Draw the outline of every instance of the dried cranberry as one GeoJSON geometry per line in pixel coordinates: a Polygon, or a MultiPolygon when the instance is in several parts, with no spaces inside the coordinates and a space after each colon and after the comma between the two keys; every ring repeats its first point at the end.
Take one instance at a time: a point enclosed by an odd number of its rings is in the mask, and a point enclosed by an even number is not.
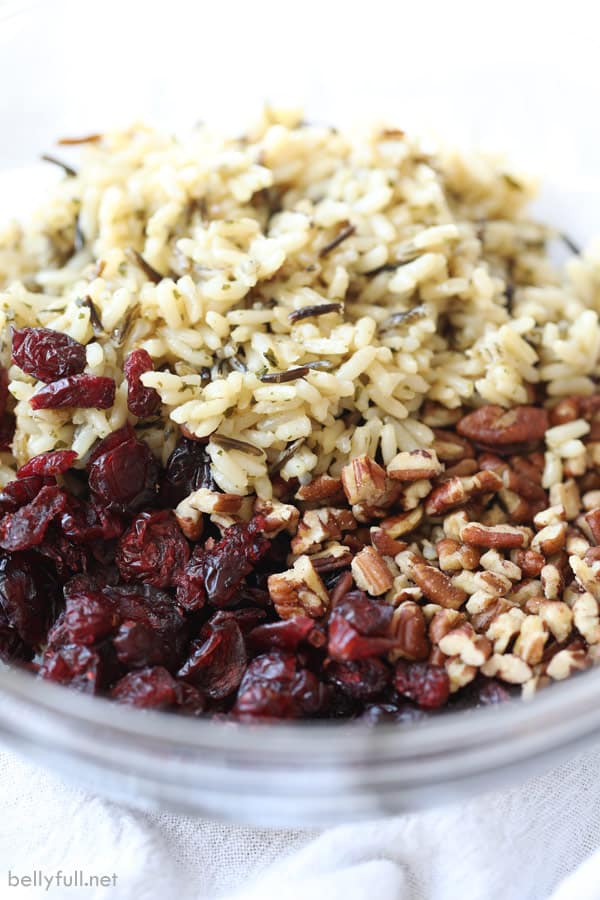
{"type": "Polygon", "coordinates": [[[115,383],[112,378],[82,374],[66,377],[45,386],[32,395],[29,402],[33,410],[65,408],[69,407],[84,408],[107,409],[113,406],[115,398],[115,383]]]}
{"type": "Polygon", "coordinates": [[[11,452],[11,447],[16,428],[16,421],[15,416],[11,413],[6,412],[0,419],[0,452],[11,452]]]}
{"type": "Polygon", "coordinates": [[[239,689],[235,709],[236,714],[242,717],[293,718],[316,715],[323,712],[328,700],[328,693],[326,688],[313,673],[298,667],[298,659],[290,654],[274,651],[257,657],[250,662],[239,689]]]}
{"type": "Polygon", "coordinates": [[[132,439],[136,439],[135,431],[129,422],[125,425],[109,434],[95,445],[90,453],[87,465],[88,471],[95,460],[124,443],[132,439]]]}
{"type": "Polygon", "coordinates": [[[67,579],[74,573],[86,570],[88,561],[86,549],[71,542],[53,522],[49,527],[43,541],[35,547],[35,552],[53,561],[59,576],[67,579]]]}
{"type": "Polygon", "coordinates": [[[230,613],[218,612],[206,624],[200,632],[200,639],[191,643],[191,655],[178,672],[178,677],[194,685],[212,699],[220,699],[229,695],[239,686],[246,667],[246,654],[243,636],[235,619],[230,613]]]}
{"type": "Polygon", "coordinates": [[[64,618],[64,628],[70,642],[89,645],[110,634],[121,621],[115,605],[111,598],[101,591],[70,591],[67,597],[64,618]]]}
{"type": "Polygon", "coordinates": [[[242,633],[246,636],[258,625],[266,618],[266,613],[264,609],[260,608],[246,608],[234,610],[230,613],[235,619],[242,633]]]}
{"type": "Polygon", "coordinates": [[[9,393],[8,388],[9,381],[7,368],[0,366],[0,419],[5,415],[9,393]]]}
{"type": "Polygon", "coordinates": [[[1,607],[0,610],[0,660],[6,663],[12,663],[20,661],[30,661],[34,654],[34,650],[24,642],[15,628],[11,626],[1,607]]]}
{"type": "Polygon", "coordinates": [[[511,699],[511,696],[507,689],[494,679],[485,679],[484,683],[478,685],[477,698],[477,704],[483,706],[494,705],[505,702],[511,699]]]}
{"type": "Polygon", "coordinates": [[[394,648],[396,642],[392,639],[381,637],[364,637],[341,615],[337,613],[337,606],[330,619],[329,626],[328,654],[332,659],[342,661],[360,660],[383,654],[394,648]]]}
{"type": "Polygon", "coordinates": [[[21,479],[33,476],[44,476],[42,477],[54,476],[63,473],[69,469],[77,458],[77,452],[70,450],[58,450],[40,454],[32,458],[17,471],[17,478],[21,479]]]}
{"type": "Polygon", "coordinates": [[[0,494],[0,515],[10,512],[12,512],[29,503],[34,499],[45,484],[46,480],[36,475],[26,477],[7,483],[0,494]]]}
{"type": "Polygon", "coordinates": [[[188,562],[190,554],[188,543],[182,533],[173,514],[168,510],[140,513],[134,520],[130,527],[122,536],[117,549],[115,560],[123,578],[127,581],[139,581],[163,588],[173,584],[177,576],[188,562]]]}
{"type": "Polygon", "coordinates": [[[116,683],[111,692],[111,697],[122,703],[130,704],[140,708],[166,709],[173,706],[177,698],[177,684],[174,679],[164,667],[154,666],[141,669],[127,674],[116,683]]]}
{"type": "Polygon", "coordinates": [[[445,668],[421,662],[408,662],[401,659],[396,665],[394,676],[394,685],[397,691],[425,708],[436,708],[446,703],[449,697],[450,687],[448,675],[445,668]]]}
{"type": "Polygon", "coordinates": [[[315,629],[315,621],[308,617],[298,616],[286,620],[263,624],[259,625],[248,634],[247,641],[253,652],[261,652],[272,649],[276,649],[291,652],[296,650],[301,643],[309,641],[315,629]]]}
{"type": "Polygon", "coordinates": [[[98,540],[109,541],[120,536],[124,529],[124,524],[118,513],[103,506],[99,503],[81,501],[71,496],[68,501],[68,505],[60,520],[60,526],[65,536],[74,542],[80,544],[88,544],[98,540]]]}
{"type": "Polygon", "coordinates": [[[391,676],[390,670],[383,661],[374,657],[344,662],[331,661],[327,663],[326,671],[327,679],[353,699],[362,701],[372,699],[382,692],[388,683],[391,676]]]}
{"type": "Polygon", "coordinates": [[[178,711],[185,715],[192,716],[197,716],[201,715],[205,708],[206,704],[205,698],[195,687],[183,681],[177,681],[175,692],[176,692],[176,703],[178,711]]]}
{"type": "Polygon", "coordinates": [[[236,524],[227,529],[222,539],[209,549],[196,548],[178,585],[178,598],[184,608],[191,610],[199,608],[206,597],[209,603],[219,608],[226,608],[236,603],[238,591],[244,579],[253,569],[256,564],[269,548],[270,542],[259,534],[265,523],[260,517],[256,517],[248,524],[236,524]]]}
{"type": "Polygon", "coordinates": [[[124,363],[124,372],[128,387],[127,405],[130,412],[140,418],[151,416],[160,408],[161,402],[158,392],[153,388],[144,387],[140,377],[144,373],[153,371],[153,362],[148,352],[141,347],[130,352],[124,363]]]}
{"type": "Polygon", "coordinates": [[[168,459],[166,467],[164,491],[167,502],[174,507],[191,493],[201,488],[206,488],[212,490],[219,490],[211,475],[211,461],[204,445],[198,442],[182,438],[168,459]]]}
{"type": "Polygon", "coordinates": [[[28,328],[18,329],[12,328],[12,361],[26,373],[41,381],[48,383],[83,372],[86,364],[86,351],[84,346],[66,334],[45,328],[28,328]]]}
{"type": "Polygon", "coordinates": [[[363,591],[353,591],[346,594],[341,602],[335,606],[335,616],[341,616],[363,636],[387,636],[394,611],[391,605],[370,598],[363,591]]]}
{"type": "Polygon", "coordinates": [[[50,623],[54,620],[60,597],[58,584],[42,561],[27,553],[16,553],[0,559],[0,606],[8,623],[16,630],[21,638],[27,645],[36,648],[44,641],[50,623]]]}
{"type": "Polygon", "coordinates": [[[39,676],[47,680],[66,685],[85,693],[96,693],[107,680],[107,671],[104,658],[99,650],[72,644],[67,644],[55,650],[46,650],[39,671],[39,676]]]}
{"type": "Polygon", "coordinates": [[[62,513],[66,505],[67,495],[56,486],[44,486],[32,501],[15,512],[6,514],[0,522],[0,547],[9,551],[14,551],[27,549],[41,543],[52,520],[62,513]]]}
{"type": "Polygon", "coordinates": [[[91,490],[99,499],[110,507],[134,512],[155,499],[158,479],[158,464],[148,446],[134,438],[122,443],[94,458],[89,468],[89,485],[91,490]]]}
{"type": "Polygon", "coordinates": [[[57,618],[48,632],[46,640],[46,650],[55,650],[64,645],[70,642],[65,619],[64,609],[57,618]]]}
{"type": "Polygon", "coordinates": [[[120,627],[113,641],[120,662],[129,667],[141,667],[147,665],[163,665],[169,669],[175,669],[180,665],[187,643],[187,626],[182,614],[169,595],[149,585],[118,585],[105,587],[103,591],[114,603],[123,623],[120,627]]]}

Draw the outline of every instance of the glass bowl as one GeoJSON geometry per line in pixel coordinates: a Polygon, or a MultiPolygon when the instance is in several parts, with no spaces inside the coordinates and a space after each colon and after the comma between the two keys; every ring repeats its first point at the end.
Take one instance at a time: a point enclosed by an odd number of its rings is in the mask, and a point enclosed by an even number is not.
{"type": "MultiPolygon", "coordinates": [[[[571,48],[561,20],[546,12],[544,41],[535,40],[535,66],[531,50],[538,12],[520,4],[517,32],[507,9],[495,26],[495,41],[484,41],[477,3],[460,2],[436,11],[437,25],[432,30],[429,9],[396,12],[383,0],[371,0],[368,16],[354,14],[348,5],[305,2],[292,27],[281,28],[286,8],[271,2],[210,4],[136,2],[55,0],[44,3],[0,2],[0,69],[5,87],[0,98],[0,175],[4,186],[12,185],[13,210],[4,192],[2,214],[26,212],[17,187],[31,180],[34,162],[61,136],[82,134],[143,119],[172,127],[202,118],[227,127],[247,122],[265,100],[304,104],[309,119],[339,123],[385,116],[404,127],[438,131],[453,140],[501,147],[545,177],[561,174],[541,198],[538,210],[580,242],[600,230],[600,193],[592,116],[598,64],[593,29],[582,30],[571,48]]],[[[543,692],[531,702],[443,715],[417,725],[368,727],[336,723],[241,726],[131,710],[36,680],[25,672],[0,670],[0,740],[97,792],[127,803],[267,826],[314,826],[391,814],[448,801],[523,778],[600,738],[600,671],[591,671],[543,692]]]]}

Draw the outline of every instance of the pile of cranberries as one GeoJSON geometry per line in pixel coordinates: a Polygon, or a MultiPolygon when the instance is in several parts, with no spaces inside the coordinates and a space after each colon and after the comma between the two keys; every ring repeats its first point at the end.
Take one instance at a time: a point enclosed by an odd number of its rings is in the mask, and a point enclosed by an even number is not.
{"type": "MultiPolygon", "coordinates": [[[[268,541],[260,515],[220,533],[207,519],[202,541],[190,543],[180,529],[172,509],[201,486],[216,490],[204,444],[182,437],[163,470],[129,424],[98,443],[83,468],[72,468],[77,454],[67,449],[37,455],[18,470],[17,477],[0,492],[0,659],[35,670],[39,677],[92,694],[103,694],[138,707],[171,710],[194,716],[204,713],[239,720],[351,717],[373,722],[417,719],[448,702],[449,684],[445,670],[425,663],[387,662],[391,608],[353,588],[346,569],[323,576],[336,603],[322,621],[300,616],[281,621],[266,590],[269,573],[285,571],[290,539],[284,534],[268,541]]],[[[85,351],[69,337],[44,329],[24,329],[13,332],[13,362],[45,384],[32,397],[33,408],[80,405],[103,406],[114,391],[113,380],[83,374],[85,351]]],[[[157,413],[158,395],[141,384],[140,375],[153,367],[149,355],[136,349],[125,363],[129,410],[138,417],[157,413]]],[[[505,689],[483,678],[461,693],[461,703],[485,704],[506,698],[505,689]]],[[[0,380],[1,403],[6,404],[6,372],[0,380]]]]}

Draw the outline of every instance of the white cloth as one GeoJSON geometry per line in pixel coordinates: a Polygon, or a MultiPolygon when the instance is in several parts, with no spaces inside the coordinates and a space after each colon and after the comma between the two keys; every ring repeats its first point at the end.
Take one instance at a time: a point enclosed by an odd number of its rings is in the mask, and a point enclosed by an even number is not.
{"type": "Polygon", "coordinates": [[[274,831],[225,825],[168,814],[149,814],[127,809],[62,783],[59,779],[6,752],[0,755],[0,896],[75,900],[79,896],[94,900],[217,900],[429,900],[597,900],[600,896],[600,753],[597,749],[519,787],[488,794],[461,804],[376,822],[342,826],[322,832],[274,831]],[[79,869],[86,875],[117,875],[116,885],[91,889],[15,887],[14,879],[38,870],[49,876],[61,869],[65,874],[79,869]],[[7,890],[9,870],[14,881],[7,890]]]}

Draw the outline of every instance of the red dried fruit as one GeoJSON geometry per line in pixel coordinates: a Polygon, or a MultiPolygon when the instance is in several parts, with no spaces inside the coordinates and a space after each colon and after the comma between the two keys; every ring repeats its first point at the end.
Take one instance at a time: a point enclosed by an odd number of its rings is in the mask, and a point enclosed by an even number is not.
{"type": "Polygon", "coordinates": [[[484,683],[479,686],[477,692],[477,705],[485,706],[494,705],[505,702],[511,699],[511,696],[504,686],[494,679],[485,679],[484,683]]]}
{"type": "Polygon", "coordinates": [[[83,372],[86,364],[86,351],[84,346],[66,334],[45,328],[28,328],[18,329],[12,328],[12,361],[26,373],[41,381],[48,383],[83,372]]]}
{"type": "Polygon", "coordinates": [[[326,668],[327,679],[352,699],[364,701],[372,699],[381,693],[389,682],[391,677],[391,670],[383,661],[375,657],[371,657],[362,659],[349,661],[328,661],[326,668]]]}
{"type": "Polygon", "coordinates": [[[192,716],[198,716],[202,714],[206,705],[205,697],[192,685],[182,681],[177,681],[175,690],[176,694],[176,704],[178,711],[185,715],[192,716]]]}
{"type": "Polygon", "coordinates": [[[273,651],[257,657],[250,662],[240,685],[234,711],[239,717],[292,718],[318,715],[324,711],[328,698],[326,686],[321,683],[313,673],[299,667],[297,658],[290,654],[273,651]]]}
{"type": "Polygon", "coordinates": [[[107,679],[107,668],[102,655],[98,650],[72,644],[67,644],[55,650],[46,650],[39,671],[39,676],[47,680],[66,685],[85,693],[97,693],[107,679]]]}
{"type": "Polygon", "coordinates": [[[158,477],[158,463],[148,447],[133,437],[95,457],[89,467],[89,489],[103,502],[112,508],[134,512],[151,502],[156,496],[158,477]]]}
{"type": "Polygon", "coordinates": [[[21,466],[17,472],[17,478],[21,479],[33,476],[52,477],[65,472],[69,469],[77,458],[77,452],[70,450],[60,450],[43,453],[31,458],[28,462],[21,466]]]}
{"type": "Polygon", "coordinates": [[[345,594],[344,598],[336,606],[334,611],[336,615],[344,617],[362,636],[388,636],[394,610],[390,605],[371,598],[361,591],[352,591],[345,594]]]}
{"type": "Polygon", "coordinates": [[[62,578],[68,578],[74,573],[86,571],[88,558],[86,549],[74,544],[63,534],[54,523],[49,526],[43,541],[35,547],[35,551],[53,562],[56,568],[57,574],[62,578]]]}
{"type": "Polygon", "coordinates": [[[178,672],[178,677],[192,684],[212,699],[222,699],[235,691],[241,682],[246,666],[247,661],[243,635],[233,615],[218,611],[200,631],[200,639],[191,643],[191,655],[178,672]]]}
{"type": "Polygon", "coordinates": [[[115,397],[115,383],[112,378],[83,374],[79,374],[60,379],[45,386],[32,395],[29,402],[33,410],[66,408],[68,407],[106,409],[113,406],[115,397]]]}
{"type": "Polygon", "coordinates": [[[111,691],[111,697],[122,703],[126,703],[141,708],[166,709],[175,705],[177,698],[177,684],[175,680],[163,666],[155,666],[128,673],[117,682],[111,691]]]}
{"type": "Polygon", "coordinates": [[[359,660],[387,653],[396,646],[396,641],[390,638],[380,637],[364,637],[341,615],[334,611],[331,617],[329,626],[328,654],[333,660],[346,661],[359,660]]]}
{"type": "Polygon", "coordinates": [[[9,551],[16,551],[30,548],[41,543],[51,522],[64,511],[67,501],[67,495],[56,486],[44,486],[32,501],[15,512],[6,514],[0,522],[0,547],[9,551]]]}
{"type": "Polygon", "coordinates": [[[16,421],[14,415],[11,413],[6,412],[0,420],[0,452],[11,452],[11,447],[15,432],[16,426],[16,421]]]}
{"type": "Polygon", "coordinates": [[[32,660],[34,653],[33,649],[26,644],[21,638],[15,628],[10,625],[2,609],[0,607],[0,660],[7,664],[32,660]]]}
{"type": "Polygon", "coordinates": [[[311,636],[316,633],[317,637],[316,644],[321,646],[320,639],[325,640],[323,633],[315,626],[315,622],[311,617],[297,616],[286,620],[259,625],[247,635],[247,643],[253,652],[260,652],[275,649],[291,652],[297,650],[300,643],[307,642],[312,643],[311,636]]]}
{"type": "Polygon", "coordinates": [[[115,556],[115,560],[124,581],[139,581],[163,588],[173,584],[189,560],[190,552],[188,544],[180,529],[172,512],[167,509],[156,512],[146,512],[138,514],[129,528],[120,539],[115,556]]]}
{"type": "Polygon", "coordinates": [[[8,372],[6,368],[0,365],[0,418],[4,416],[6,410],[9,392],[8,391],[9,378],[8,377],[8,372]]]}
{"type": "Polygon", "coordinates": [[[12,512],[29,503],[34,499],[45,484],[54,482],[54,479],[44,479],[39,476],[35,475],[9,482],[0,493],[0,515],[4,515],[5,513],[12,512]]]}
{"type": "Polygon", "coordinates": [[[128,386],[127,406],[130,412],[139,418],[149,417],[157,412],[161,404],[160,396],[154,388],[148,388],[143,385],[140,376],[145,373],[153,371],[153,362],[148,352],[142,348],[138,348],[129,353],[124,364],[124,371],[128,386]]]}
{"type": "Polygon", "coordinates": [[[109,596],[100,591],[81,591],[73,590],[68,593],[67,597],[63,622],[63,626],[69,641],[75,644],[91,645],[101,638],[106,637],[119,625],[120,618],[114,603],[109,596]]]}
{"type": "Polygon", "coordinates": [[[125,425],[109,434],[95,445],[90,453],[87,465],[88,471],[93,463],[101,456],[113,450],[120,445],[137,437],[131,424],[127,423],[125,425]]]}
{"type": "Polygon", "coordinates": [[[164,492],[166,501],[173,507],[191,493],[201,488],[206,488],[212,490],[219,490],[212,477],[211,470],[211,461],[204,444],[184,438],[182,438],[168,459],[165,474],[164,492]]]}
{"type": "Polygon", "coordinates": [[[397,691],[425,708],[436,708],[443,705],[448,700],[450,689],[449,679],[445,668],[420,662],[408,662],[401,659],[396,665],[394,676],[394,685],[397,691]]]}
{"type": "Polygon", "coordinates": [[[118,513],[103,506],[99,503],[81,501],[70,495],[67,507],[60,520],[60,526],[65,536],[75,543],[80,544],[88,544],[101,540],[107,542],[122,535],[125,525],[118,513]]]}
{"type": "Polygon", "coordinates": [[[238,591],[245,577],[251,573],[256,564],[264,555],[270,547],[270,542],[259,534],[264,529],[264,520],[257,515],[249,524],[236,524],[227,529],[222,539],[209,549],[196,548],[178,585],[177,596],[179,601],[185,609],[190,611],[201,608],[205,600],[220,609],[236,604],[238,591]]]}
{"type": "Polygon", "coordinates": [[[118,585],[104,587],[103,592],[113,601],[121,619],[122,623],[113,641],[120,662],[130,668],[137,668],[148,665],[162,665],[171,670],[176,669],[181,663],[187,643],[187,625],[180,610],[168,594],[150,585],[118,585]]]}

